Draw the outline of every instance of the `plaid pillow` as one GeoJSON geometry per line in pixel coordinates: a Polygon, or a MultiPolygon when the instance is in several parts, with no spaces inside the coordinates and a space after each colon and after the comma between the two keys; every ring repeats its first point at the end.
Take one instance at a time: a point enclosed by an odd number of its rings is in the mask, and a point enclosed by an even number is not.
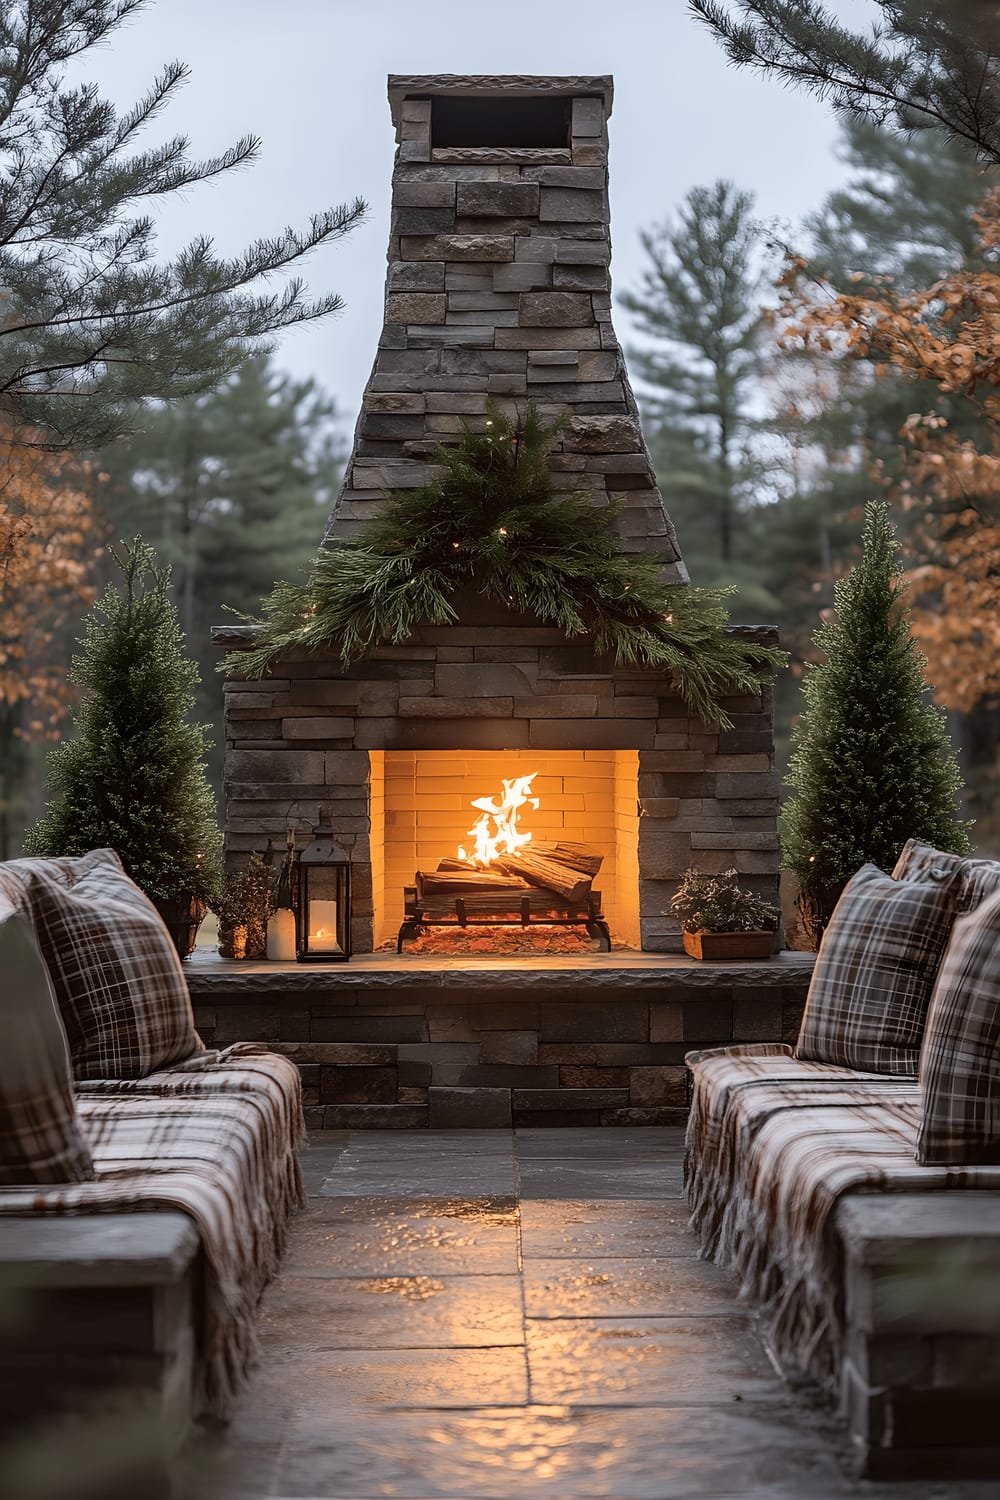
{"type": "Polygon", "coordinates": [[[973,911],[957,919],[939,971],[930,1006],[919,1068],[924,1113],[916,1146],[916,1160],[925,1166],[1000,1162],[1000,894],[1000,889],[973,911]]]}
{"type": "Polygon", "coordinates": [[[194,1027],[190,998],[177,952],[156,909],[125,873],[115,852],[104,848],[77,858],[18,860],[6,867],[23,881],[36,935],[53,983],[68,1038],[75,1076],[79,1079],[137,1078],[204,1049],[194,1027]]]}
{"type": "Polygon", "coordinates": [[[74,1101],[68,1048],[49,979],[28,919],[0,898],[0,972],[4,976],[0,994],[0,1185],[89,1181],[95,1178],[92,1157],[79,1128],[74,1101]]]}
{"type": "Polygon", "coordinates": [[[892,872],[892,877],[897,880],[950,883],[954,881],[956,888],[956,911],[961,912],[972,910],[1000,887],[1000,861],[970,858],[938,850],[915,839],[910,839],[906,843],[892,872]]]}
{"type": "Polygon", "coordinates": [[[822,940],[808,994],[796,1051],[797,1058],[898,1075],[915,1074],[928,1004],[938,966],[953,924],[955,893],[952,885],[897,881],[869,863],[847,883],[822,940]]]}

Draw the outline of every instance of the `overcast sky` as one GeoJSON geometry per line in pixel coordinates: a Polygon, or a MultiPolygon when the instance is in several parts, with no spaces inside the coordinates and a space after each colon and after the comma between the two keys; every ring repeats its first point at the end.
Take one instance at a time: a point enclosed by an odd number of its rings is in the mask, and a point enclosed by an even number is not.
{"type": "MultiPolygon", "coordinates": [[[[198,232],[209,232],[226,252],[287,223],[304,224],[311,212],[360,195],[370,203],[369,220],[341,244],[319,251],[305,267],[312,288],[339,291],[348,305],[341,315],[284,337],[277,362],[298,376],[314,375],[334,397],[347,424],[352,425],[380,330],[394,139],[386,96],[387,73],[612,73],[615,81],[610,163],[614,280],[620,291],[636,284],[641,263],[638,230],[671,214],[689,188],[724,176],[756,192],[760,216],[795,223],[843,178],[835,153],[837,127],[828,109],[805,95],[730,68],[717,44],[689,15],[682,0],[285,0],[158,0],[87,59],[88,71],[123,108],[136,99],[162,63],[179,56],[193,76],[159,121],[149,139],[184,131],[198,154],[215,153],[247,131],[263,136],[262,158],[250,168],[173,200],[160,213],[162,249],[169,252],[198,232]]],[[[840,0],[832,7],[843,16],[864,14],[867,0],[840,0]]],[[[620,336],[629,341],[627,318],[621,310],[615,318],[620,336]]]]}

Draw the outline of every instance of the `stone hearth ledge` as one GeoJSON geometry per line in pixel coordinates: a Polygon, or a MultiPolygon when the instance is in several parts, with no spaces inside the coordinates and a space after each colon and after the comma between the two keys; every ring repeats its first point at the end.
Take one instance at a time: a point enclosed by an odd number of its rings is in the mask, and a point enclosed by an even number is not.
{"type": "Polygon", "coordinates": [[[332,990],[375,991],[427,987],[429,979],[444,989],[462,989],[464,1000],[475,1000],[475,990],[516,992],[549,991],[567,984],[575,990],[660,989],[665,985],[698,992],[723,987],[762,988],[804,981],[816,960],[813,952],[784,952],[759,962],[728,961],[708,963],[682,955],[631,953],[614,954],[602,964],[587,956],[563,955],[485,959],[479,956],[419,956],[379,953],[358,955],[348,963],[307,964],[225,960],[213,951],[197,950],[183,965],[194,998],[233,999],[266,995],[271,992],[326,993],[332,990]]]}

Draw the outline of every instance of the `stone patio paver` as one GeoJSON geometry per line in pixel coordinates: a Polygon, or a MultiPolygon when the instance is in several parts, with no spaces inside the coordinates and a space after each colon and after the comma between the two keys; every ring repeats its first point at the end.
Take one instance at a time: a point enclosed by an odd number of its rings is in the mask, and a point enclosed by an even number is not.
{"type": "Polygon", "coordinates": [[[263,1313],[261,1332],[272,1348],[373,1349],[476,1347],[524,1346],[522,1285],[517,1275],[484,1275],[384,1274],[335,1278],[283,1275],[270,1291],[263,1313]]]}
{"type": "Polygon", "coordinates": [[[588,1257],[582,1265],[571,1260],[526,1258],[523,1270],[525,1309],[528,1319],[569,1321],[599,1318],[657,1318],[669,1307],[672,1316],[706,1316],[714,1313],[733,1315],[732,1288],[711,1264],[689,1256],[636,1259],[588,1257]]]}
{"type": "Polygon", "coordinates": [[[617,1198],[626,1182],[629,1196],[632,1200],[645,1198],[658,1202],[665,1196],[679,1197],[683,1187],[681,1162],[675,1158],[663,1160],[645,1156],[632,1161],[619,1157],[604,1160],[554,1159],[527,1161],[520,1163],[520,1195],[523,1200],[557,1201],[563,1199],[580,1199],[596,1201],[606,1197],[617,1198]]]}
{"type": "Polygon", "coordinates": [[[679,1130],[532,1129],[512,1132],[329,1132],[315,1135],[304,1159],[311,1203],[294,1227],[287,1256],[262,1305],[263,1358],[226,1437],[227,1467],[210,1500],[663,1500],[994,1500],[996,1484],[936,1483],[873,1485],[853,1481],[845,1466],[843,1429],[777,1378],[728,1275],[697,1259],[681,1197],[679,1130]]]}

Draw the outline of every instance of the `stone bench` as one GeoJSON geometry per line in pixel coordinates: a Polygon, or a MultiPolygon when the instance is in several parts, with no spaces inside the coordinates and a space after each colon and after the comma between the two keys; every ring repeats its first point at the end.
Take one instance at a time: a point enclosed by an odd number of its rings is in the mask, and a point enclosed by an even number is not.
{"type": "Polygon", "coordinates": [[[914,1153],[921,1114],[917,1079],[874,1074],[796,1059],[788,1048],[775,1045],[689,1053],[694,1089],[687,1137],[686,1184],[692,1227],[706,1256],[734,1271],[744,1296],[755,1306],[770,1354],[789,1378],[814,1381],[847,1419],[851,1457],[860,1473],[872,1478],[999,1477],[1000,1465],[1000,1166],[918,1166],[914,1153]]]}
{"type": "Polygon", "coordinates": [[[841,1367],[841,1396],[858,1465],[870,1476],[889,1478],[954,1478],[1000,1475],[1000,1192],[969,1189],[956,1193],[930,1192],[888,1196],[854,1195],[845,1197],[836,1211],[835,1226],[843,1247],[847,1343],[841,1367]]]}
{"type": "Polygon", "coordinates": [[[6,1310],[0,1325],[0,1392],[3,1414],[0,1425],[8,1442],[34,1424],[44,1427],[61,1413],[92,1414],[125,1403],[128,1419],[149,1425],[152,1468],[178,1451],[191,1426],[199,1278],[199,1234],[193,1220],[183,1212],[153,1212],[0,1218],[0,1280],[6,1310]]]}

